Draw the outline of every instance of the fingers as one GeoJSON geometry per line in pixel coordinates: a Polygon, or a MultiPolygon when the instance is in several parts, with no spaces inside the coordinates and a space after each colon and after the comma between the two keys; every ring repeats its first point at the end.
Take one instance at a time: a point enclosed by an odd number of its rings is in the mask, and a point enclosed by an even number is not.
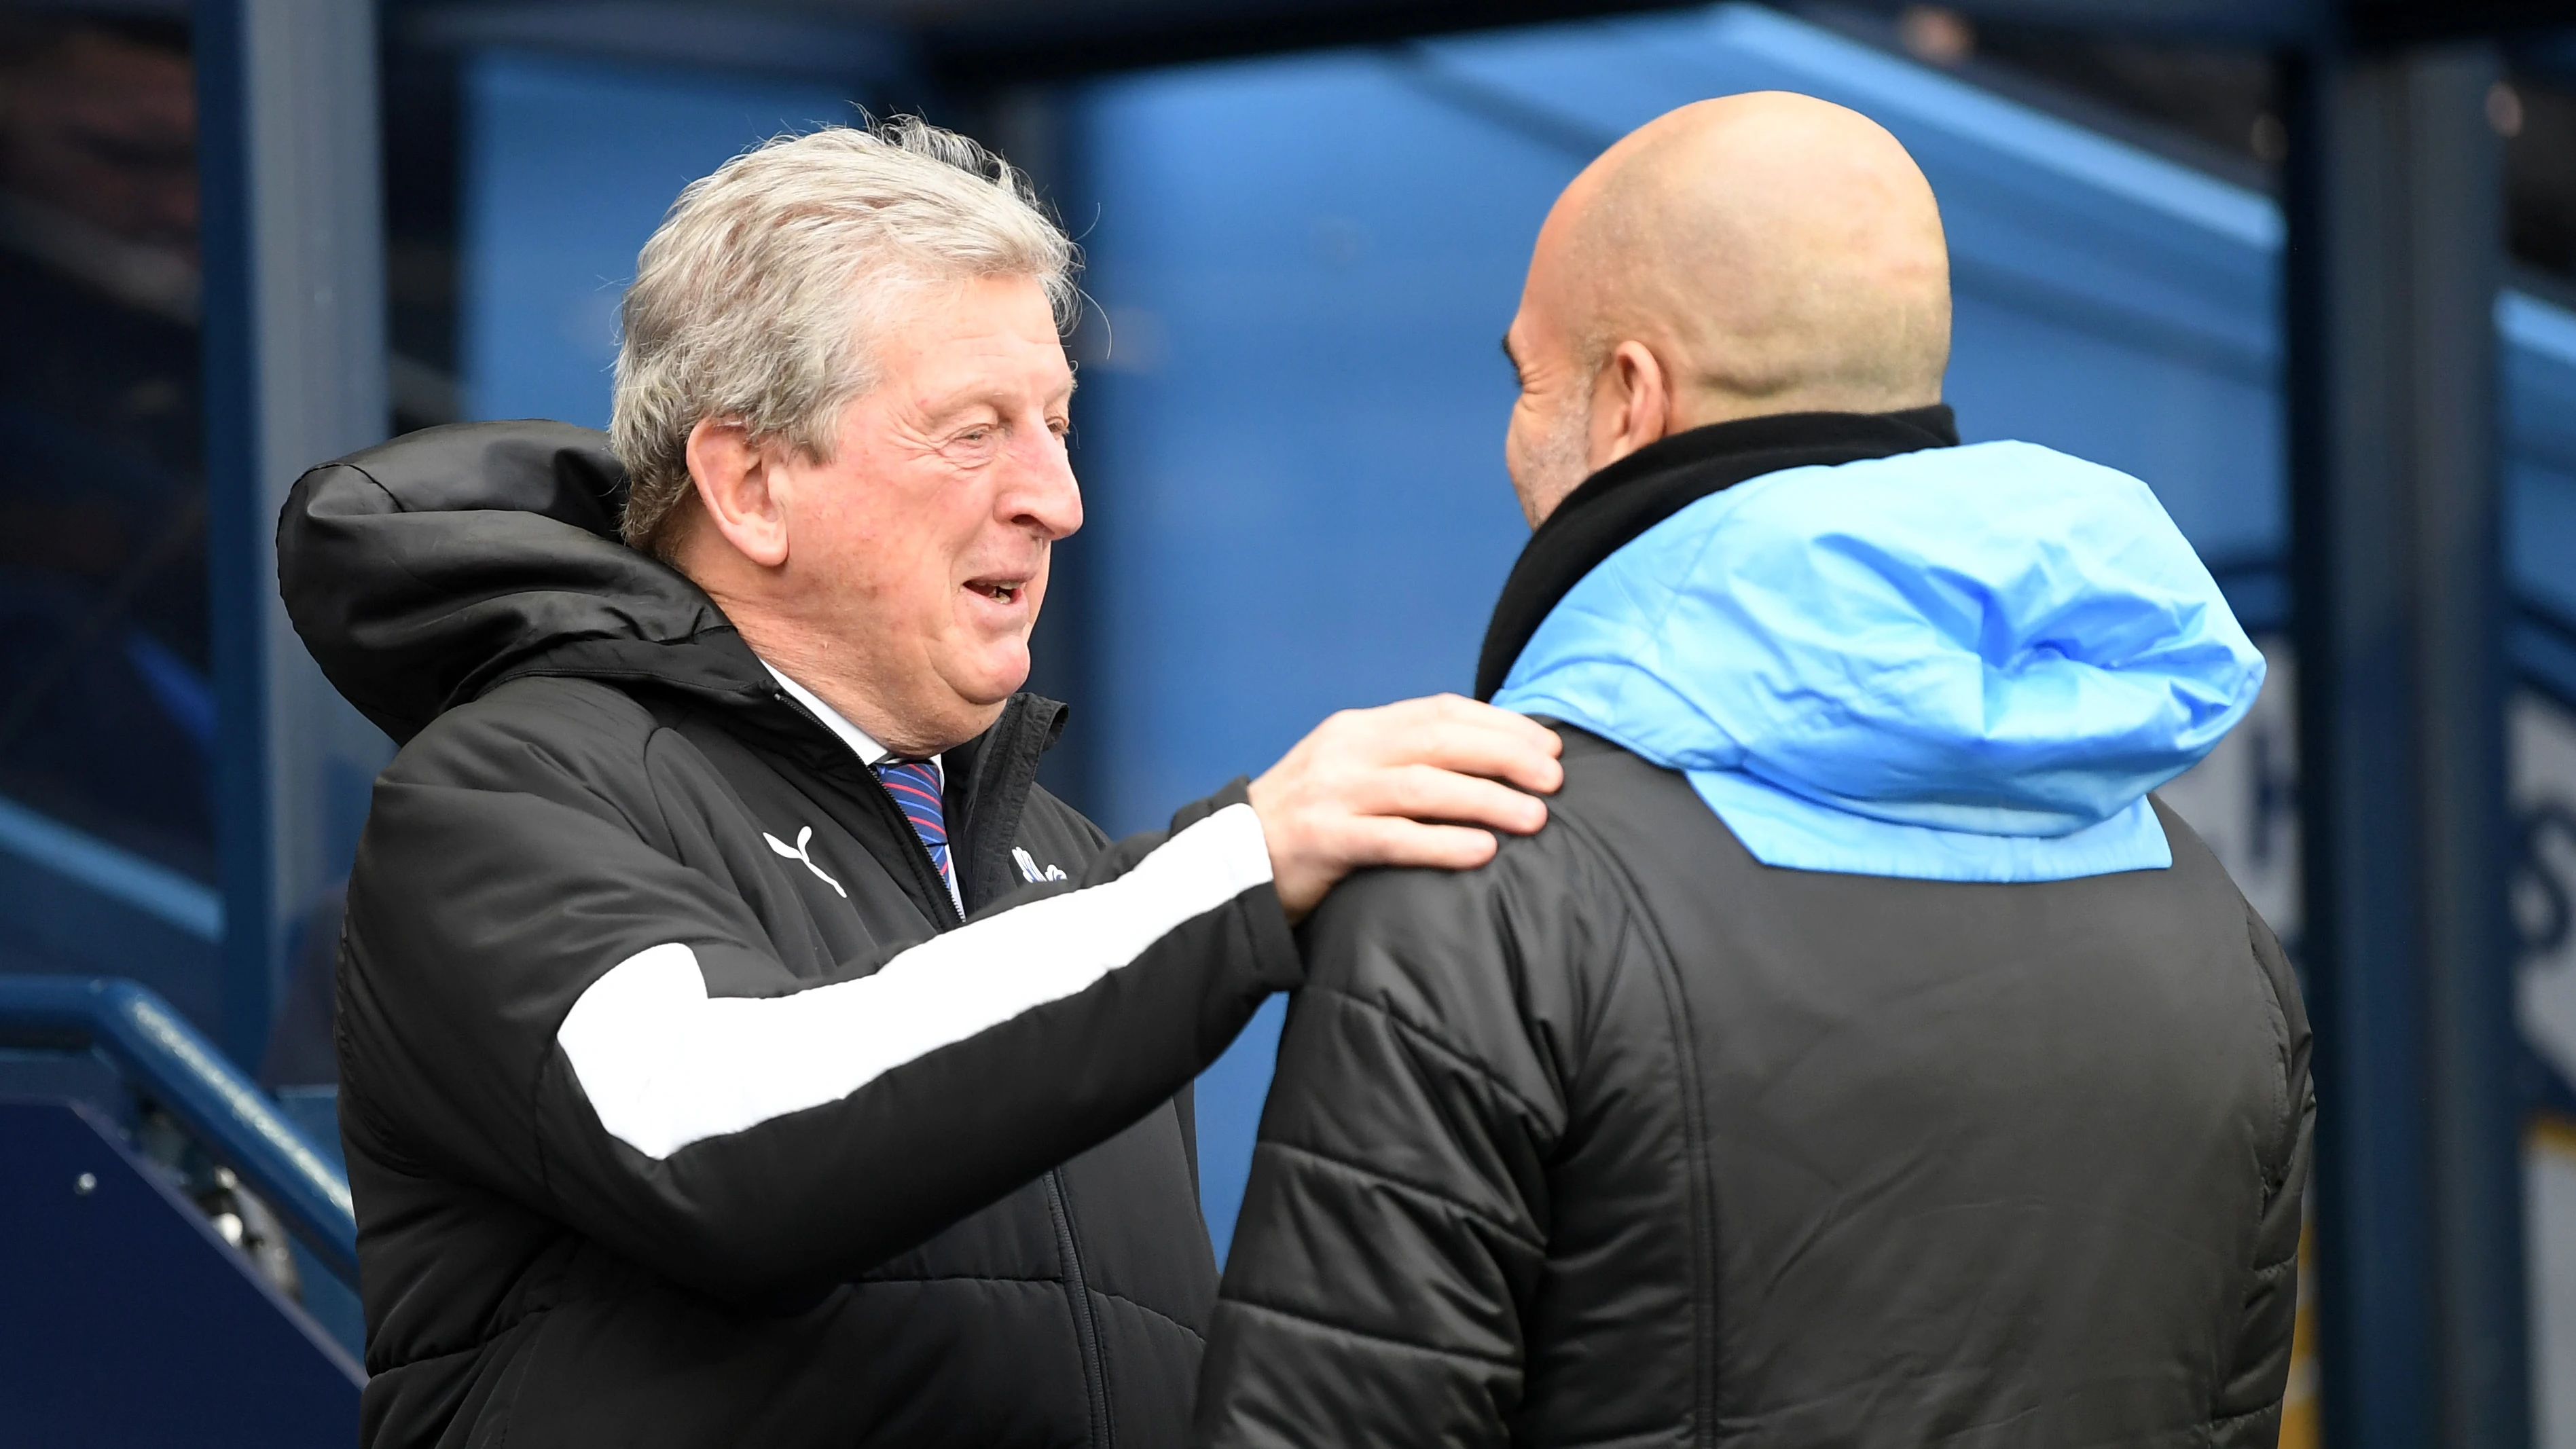
{"type": "Polygon", "coordinates": [[[1409,722],[1438,723],[1497,730],[1551,756],[1561,751],[1561,742],[1554,732],[1529,717],[1454,694],[1443,694],[1398,702],[1384,708],[1383,712],[1404,717],[1409,722]]]}
{"type": "Polygon", "coordinates": [[[1353,868],[1394,865],[1469,870],[1490,861],[1499,847],[1493,831],[1531,835],[1542,828],[1549,812],[1541,796],[1562,786],[1561,741],[1553,731],[1527,718],[1452,694],[1335,714],[1250,785],[1250,797],[1271,850],[1274,884],[1292,919],[1298,918],[1353,868]]]}
{"type": "Polygon", "coordinates": [[[1527,717],[1452,695],[1405,701],[1373,710],[1348,712],[1327,723],[1347,747],[1374,755],[1376,764],[1394,766],[1417,764],[1509,781],[1527,790],[1550,794],[1562,784],[1561,741],[1555,733],[1527,717]]]}
{"type": "Polygon", "coordinates": [[[1430,825],[1396,817],[1370,817],[1351,821],[1339,852],[1350,869],[1378,866],[1468,870],[1484,865],[1494,857],[1499,846],[1494,836],[1486,831],[1462,826],[1430,825]]]}
{"type": "Polygon", "coordinates": [[[1563,783],[1563,769],[1557,755],[1561,743],[1556,735],[1528,720],[1497,710],[1491,714],[1527,728],[1504,728],[1491,721],[1453,721],[1434,725],[1400,738],[1387,764],[1411,764],[1506,781],[1530,791],[1552,793],[1563,783]]]}
{"type": "Polygon", "coordinates": [[[1487,864],[1499,850],[1495,836],[1484,830],[1458,825],[1429,825],[1396,816],[1345,816],[1305,850],[1279,855],[1274,841],[1274,888],[1291,925],[1303,919],[1333,886],[1353,870],[1377,866],[1469,870],[1487,864]]]}
{"type": "Polygon", "coordinates": [[[1375,772],[1359,782],[1351,805],[1362,816],[1396,816],[1418,821],[1478,825],[1518,834],[1534,834],[1546,822],[1547,810],[1543,800],[1503,783],[1423,763],[1375,772]]]}

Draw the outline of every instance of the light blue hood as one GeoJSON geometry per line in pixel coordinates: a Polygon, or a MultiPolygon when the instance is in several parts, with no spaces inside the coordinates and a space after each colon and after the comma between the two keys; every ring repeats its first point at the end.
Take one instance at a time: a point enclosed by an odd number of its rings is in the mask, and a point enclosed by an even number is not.
{"type": "Polygon", "coordinates": [[[2171,865],[2168,843],[2145,796],[2204,757],[2255,702],[2266,668],[2204,567],[2143,482],[2033,444],[2001,441],[1765,475],[1694,502],[1609,556],[1562,598],[1517,659],[1495,703],[1587,729],[1688,778],[1755,857],[1777,867],[1960,881],[2050,880],[2171,865]]]}

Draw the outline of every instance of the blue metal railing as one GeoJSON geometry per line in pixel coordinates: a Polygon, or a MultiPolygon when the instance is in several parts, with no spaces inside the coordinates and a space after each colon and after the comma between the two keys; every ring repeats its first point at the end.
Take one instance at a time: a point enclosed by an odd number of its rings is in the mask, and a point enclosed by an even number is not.
{"type": "Polygon", "coordinates": [[[153,991],[125,979],[0,975],[0,1047],[94,1051],[116,1069],[130,1087],[165,1110],[194,1134],[210,1155],[238,1173],[248,1187],[273,1207],[324,1265],[353,1285],[357,1278],[356,1231],[351,1194],[345,1178],[263,1091],[153,991]]]}

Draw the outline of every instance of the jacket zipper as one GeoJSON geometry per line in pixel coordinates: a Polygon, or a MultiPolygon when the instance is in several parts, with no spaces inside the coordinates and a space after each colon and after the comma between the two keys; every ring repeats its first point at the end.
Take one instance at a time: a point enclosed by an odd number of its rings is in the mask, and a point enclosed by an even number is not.
{"type": "MultiPolygon", "coordinates": [[[[1094,1449],[1112,1449],[1113,1435],[1104,1361],[1097,1321],[1088,1295],[1087,1278],[1060,1169],[1050,1168],[1042,1179],[1064,1269],[1064,1282],[1077,1336],[1077,1345],[1085,1376],[1090,1422],[1090,1443],[1094,1449]]],[[[980,792],[973,780],[961,800],[961,816],[972,817],[980,792]]],[[[1021,706],[1015,701],[1003,718],[1016,726],[1022,717],[1021,706]]],[[[987,750],[1017,743],[996,738],[987,740],[987,750]]],[[[951,833],[951,863],[959,862],[954,829],[951,833]]]]}
{"type": "MultiPolygon", "coordinates": [[[[1050,1168],[1041,1179],[1064,1267],[1064,1283],[1076,1330],[1078,1351],[1084,1368],[1090,1425],[1089,1443],[1096,1449],[1112,1449],[1112,1430],[1104,1363],[1096,1320],[1088,1296],[1086,1278],[1059,1169],[1050,1168]]],[[[887,786],[872,768],[861,770],[904,838],[913,841],[917,880],[930,887],[929,895],[945,907],[936,926],[941,933],[964,923],[956,900],[951,898],[931,856],[887,786]]],[[[953,829],[950,843],[952,867],[963,870],[953,829]]],[[[961,799],[961,817],[973,814],[974,799],[961,799]]],[[[777,697],[793,706],[792,700],[782,689],[777,697]]],[[[1017,708],[1006,712],[1005,719],[1016,719],[1017,708]]]]}
{"type": "Polygon", "coordinates": [[[1104,1372],[1096,1322],[1088,1298],[1087,1285],[1059,1171],[1051,1168],[1042,1178],[1065,1269],[1065,1286],[1071,1305],[1086,1381],[1090,1412],[1090,1443],[1097,1449],[1111,1449],[1112,1435],[1104,1372]]]}
{"type": "MultiPolygon", "coordinates": [[[[1088,1296],[1087,1281],[1059,1169],[1050,1168],[1042,1179],[1065,1275],[1064,1282],[1076,1330],[1078,1351],[1084,1370],[1090,1422],[1090,1444],[1096,1449],[1112,1449],[1112,1434],[1103,1357],[1096,1320],[1088,1296]]],[[[881,778],[871,769],[864,771],[907,838],[914,841],[917,862],[936,899],[949,908],[938,928],[943,932],[963,923],[955,900],[950,897],[933,859],[881,778]]],[[[950,840],[952,867],[962,869],[954,830],[950,840]]],[[[973,799],[961,799],[961,817],[972,813],[973,799]]]]}

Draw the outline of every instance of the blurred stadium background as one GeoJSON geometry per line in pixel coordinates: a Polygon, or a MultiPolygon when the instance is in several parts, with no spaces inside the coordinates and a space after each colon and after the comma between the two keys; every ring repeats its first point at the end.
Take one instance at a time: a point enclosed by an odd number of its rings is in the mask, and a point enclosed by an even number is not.
{"type": "MultiPolygon", "coordinates": [[[[1969,6],[1211,5],[502,3],[93,0],[0,12],[0,804],[0,1265],[0,1395],[91,1442],[344,1441],[353,1430],[358,1328],[335,1212],[327,980],[337,895],[386,743],[327,695],[275,615],[266,531],[297,468],[398,431],[469,417],[606,422],[617,301],[639,246],[680,186],[769,134],[904,110],[973,132],[1030,170],[1088,253],[1075,454],[1091,521],[1059,558],[1033,684],[1077,709],[1048,781],[1118,834],[1271,759],[1332,708],[1469,685],[1487,609],[1525,534],[1499,462],[1511,378],[1496,350],[1537,225],[1561,185],[1620,133],[1689,99],[1782,87],[1853,105],[1893,129],[1931,175],[1950,231],[1959,308],[1949,395],[1968,439],[2028,438],[2124,468],[2152,484],[2275,662],[2263,704],[2214,757],[2167,790],[2303,960],[2327,1049],[2319,1257],[2284,1443],[2576,1444],[2576,9],[2544,4],[2181,4],[2016,0],[1969,6]],[[2375,464],[2353,379],[2397,375],[2407,458],[2375,464]],[[2457,497],[2472,546],[2448,559],[2372,549],[2441,528],[2457,497]],[[2459,881],[2489,915],[2372,910],[2459,881]],[[2384,292],[2429,322],[2351,322],[2384,292]],[[2341,762],[2300,807],[2302,749],[2341,762]],[[65,980],[104,975],[157,994],[67,993],[65,980]],[[2378,193],[2352,179],[2412,144],[2378,193]]],[[[1205,1213],[1221,1252],[1231,1228],[1281,1012],[1276,1001],[1199,1089],[1205,1213]]]]}

